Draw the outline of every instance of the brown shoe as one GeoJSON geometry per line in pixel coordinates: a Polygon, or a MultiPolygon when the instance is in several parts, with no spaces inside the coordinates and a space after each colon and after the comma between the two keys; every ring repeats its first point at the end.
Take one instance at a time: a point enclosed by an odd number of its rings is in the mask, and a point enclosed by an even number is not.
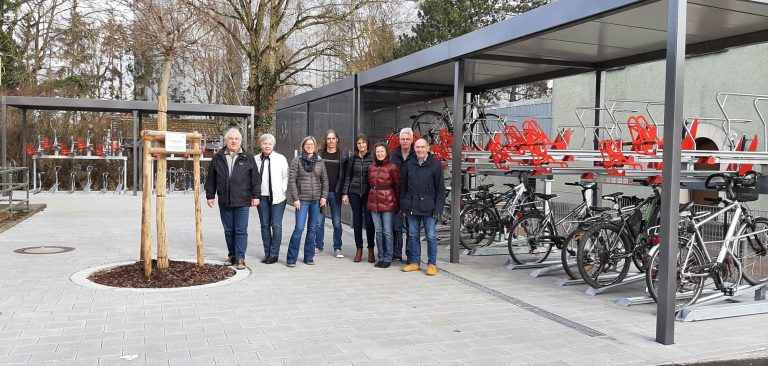
{"type": "Polygon", "coordinates": [[[228,256],[226,261],[225,261],[223,265],[227,266],[231,266],[231,265],[235,264],[235,257],[233,256],[228,256]]]}
{"type": "Polygon", "coordinates": [[[246,267],[244,259],[242,259],[238,261],[236,267],[237,270],[242,270],[246,269],[246,267]]]}
{"type": "Polygon", "coordinates": [[[359,262],[362,260],[362,256],[363,252],[362,248],[357,248],[356,253],[354,257],[354,262],[359,262]]]}
{"type": "Polygon", "coordinates": [[[372,248],[368,248],[368,262],[371,263],[375,263],[376,261],[375,255],[374,253],[374,249],[372,248]]]}

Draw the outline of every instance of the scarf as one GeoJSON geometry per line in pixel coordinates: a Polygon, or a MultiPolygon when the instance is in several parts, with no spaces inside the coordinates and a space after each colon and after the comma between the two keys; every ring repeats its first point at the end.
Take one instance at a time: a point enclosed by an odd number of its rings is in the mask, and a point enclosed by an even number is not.
{"type": "Polygon", "coordinates": [[[300,156],[300,158],[303,168],[306,172],[310,172],[314,171],[315,165],[318,160],[319,159],[317,154],[313,154],[311,158],[308,158],[306,152],[302,152],[300,156]]]}

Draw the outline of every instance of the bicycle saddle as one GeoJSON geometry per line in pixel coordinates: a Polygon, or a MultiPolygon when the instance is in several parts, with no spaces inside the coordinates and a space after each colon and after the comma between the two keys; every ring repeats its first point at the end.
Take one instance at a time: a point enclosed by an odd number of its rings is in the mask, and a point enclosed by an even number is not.
{"type": "Polygon", "coordinates": [[[592,211],[601,213],[604,212],[611,210],[613,208],[607,207],[595,206],[591,206],[588,208],[592,211]]]}
{"type": "Polygon", "coordinates": [[[557,197],[559,196],[556,194],[551,194],[535,193],[535,196],[544,200],[550,200],[557,197]]]}
{"type": "Polygon", "coordinates": [[[602,199],[614,201],[620,196],[623,195],[623,192],[616,192],[610,194],[602,195],[602,199]]]}

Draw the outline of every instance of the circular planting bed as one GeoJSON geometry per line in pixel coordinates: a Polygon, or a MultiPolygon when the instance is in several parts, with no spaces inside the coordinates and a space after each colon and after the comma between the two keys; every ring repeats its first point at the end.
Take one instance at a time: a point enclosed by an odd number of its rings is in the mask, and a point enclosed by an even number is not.
{"type": "Polygon", "coordinates": [[[153,260],[153,271],[149,278],[144,277],[143,270],[143,261],[110,264],[91,268],[75,273],[71,279],[75,282],[87,287],[128,291],[149,292],[204,288],[229,284],[246,278],[250,273],[249,269],[237,271],[228,266],[224,266],[222,262],[208,262],[202,267],[198,267],[195,261],[178,260],[171,260],[168,269],[163,271],[157,269],[153,260]]]}

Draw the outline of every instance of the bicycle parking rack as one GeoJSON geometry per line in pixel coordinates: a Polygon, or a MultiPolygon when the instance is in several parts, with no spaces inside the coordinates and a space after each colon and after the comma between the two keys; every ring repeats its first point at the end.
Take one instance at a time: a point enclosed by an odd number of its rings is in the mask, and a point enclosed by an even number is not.
{"type": "Polygon", "coordinates": [[[718,319],[749,315],[764,314],[768,313],[768,300],[766,300],[766,292],[768,292],[768,282],[756,285],[750,285],[739,286],[738,292],[743,292],[754,291],[754,300],[743,302],[737,300],[732,296],[726,296],[719,292],[702,298],[695,304],[681,309],[676,312],[676,320],[681,321],[697,321],[718,319]],[[728,301],[728,303],[722,304],[723,301],[728,301]]]}
{"type": "MultiPolygon", "coordinates": [[[[463,167],[468,173],[503,176],[510,170],[528,172],[532,178],[544,179],[544,190],[550,193],[552,177],[559,175],[579,175],[581,180],[604,184],[635,185],[661,184],[662,158],[664,143],[660,138],[662,125],[651,113],[651,107],[662,103],[650,101],[608,100],[605,108],[587,108],[583,110],[604,111],[609,117],[609,122],[599,130],[609,139],[602,139],[597,150],[567,148],[573,131],[565,129],[558,131],[556,138],[550,140],[534,120],[525,120],[521,130],[514,126],[507,126],[503,132],[490,137],[483,150],[473,149],[462,150],[463,167]],[[619,107],[628,103],[641,103],[637,109],[619,107]],[[625,122],[620,122],[619,113],[630,113],[625,122]],[[647,115],[637,114],[640,109],[645,109],[647,115]],[[622,140],[628,134],[630,139],[622,140]]],[[[758,101],[768,101],[768,96],[732,93],[717,93],[717,103],[724,118],[685,118],[682,146],[680,180],[684,188],[697,189],[709,175],[720,171],[695,170],[694,165],[699,163],[718,164],[727,171],[741,175],[757,166],[768,166],[768,129],[764,114],[758,106],[758,101]],[[751,136],[734,134],[731,124],[752,122],[746,119],[737,119],[727,112],[727,97],[754,98],[753,104],[763,131],[751,136]],[[723,144],[727,151],[696,150],[696,137],[702,123],[720,127],[727,137],[723,144]]],[[[677,316],[682,320],[711,318],[768,312],[764,286],[759,286],[759,300],[748,305],[732,304],[704,307],[711,301],[723,301],[702,299],[693,307],[685,309],[677,316]]],[[[561,261],[547,261],[540,263],[517,264],[508,259],[505,269],[532,269],[530,277],[539,277],[564,271],[561,261]]],[[[634,273],[627,276],[622,282],[600,288],[587,287],[585,294],[592,296],[607,293],[645,280],[645,273],[634,273]]],[[[654,303],[653,298],[646,296],[620,298],[616,304],[623,306],[654,303]]],[[[561,286],[586,284],[580,279],[561,278],[554,284],[561,286]]],[[[450,159],[450,144],[442,143],[438,157],[450,159]]],[[[586,137],[591,136],[581,118],[577,115],[586,137]]],[[[440,141],[450,141],[444,130],[440,141]]],[[[479,253],[486,248],[480,248],[469,255],[479,253]]]]}

